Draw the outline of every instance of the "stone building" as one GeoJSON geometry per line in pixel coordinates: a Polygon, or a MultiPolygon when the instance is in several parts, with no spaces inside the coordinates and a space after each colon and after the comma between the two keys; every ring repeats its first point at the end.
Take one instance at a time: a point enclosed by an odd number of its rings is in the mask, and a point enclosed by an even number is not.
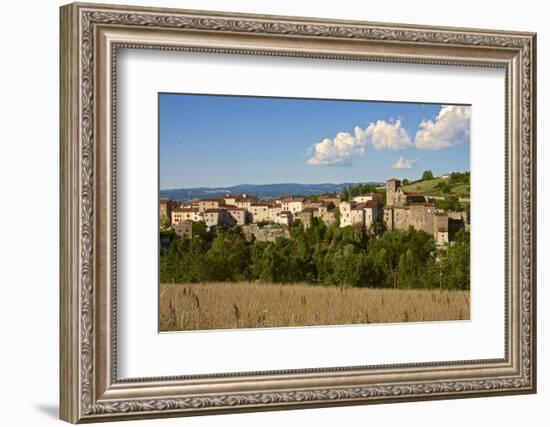
{"type": "Polygon", "coordinates": [[[244,225],[246,222],[246,210],[233,205],[225,205],[223,209],[225,214],[223,217],[222,222],[226,225],[231,226],[240,225],[244,225]]]}
{"type": "Polygon", "coordinates": [[[223,205],[225,204],[224,199],[218,198],[213,198],[211,199],[200,199],[198,203],[198,206],[199,212],[204,212],[207,210],[214,209],[218,209],[223,205]]]}
{"type": "Polygon", "coordinates": [[[159,208],[159,218],[161,219],[165,218],[169,220],[171,220],[171,218],[172,210],[176,207],[176,203],[173,201],[169,199],[160,199],[159,208]]]}
{"type": "Polygon", "coordinates": [[[304,208],[304,209],[294,214],[294,219],[301,220],[299,221],[303,224],[304,228],[308,228],[311,224],[311,222],[314,216],[315,208],[304,208]]]}
{"type": "Polygon", "coordinates": [[[266,203],[254,203],[250,205],[249,211],[251,216],[251,221],[255,223],[269,221],[269,205],[266,203]]]}
{"type": "Polygon", "coordinates": [[[320,206],[314,211],[314,216],[322,219],[325,224],[329,225],[333,224],[336,220],[336,215],[339,211],[336,207],[333,201],[325,201],[327,200],[321,202],[320,206]]]}
{"type": "Polygon", "coordinates": [[[192,238],[192,229],[193,221],[189,220],[184,220],[174,225],[174,230],[177,235],[181,237],[185,237],[192,238]]]}
{"type": "Polygon", "coordinates": [[[380,212],[380,203],[377,198],[376,199],[368,200],[365,204],[364,210],[365,214],[364,216],[365,226],[368,230],[374,223],[379,221],[381,219],[380,212]]]}
{"type": "Polygon", "coordinates": [[[261,227],[256,224],[248,224],[242,227],[244,236],[247,241],[254,239],[258,241],[269,242],[273,242],[279,237],[289,238],[290,234],[288,228],[289,227],[281,226],[269,225],[261,227]]]}
{"type": "Polygon", "coordinates": [[[335,197],[325,196],[319,196],[319,200],[320,200],[323,202],[328,203],[332,202],[336,208],[339,208],[341,201],[340,197],[339,196],[335,197]]]}
{"type": "Polygon", "coordinates": [[[283,196],[278,199],[278,203],[280,203],[282,211],[287,211],[293,214],[302,210],[305,199],[306,198],[300,197],[287,196],[283,196]]]}
{"type": "Polygon", "coordinates": [[[203,217],[205,222],[208,227],[211,227],[216,226],[222,224],[222,220],[224,213],[225,212],[221,209],[213,208],[212,209],[208,209],[203,212],[203,217]]]}
{"type": "Polygon", "coordinates": [[[294,218],[293,217],[292,213],[288,211],[281,211],[279,215],[279,219],[275,222],[282,225],[287,225],[287,226],[291,224],[294,218]]]}
{"type": "Polygon", "coordinates": [[[257,197],[252,195],[244,194],[239,198],[235,201],[235,205],[238,207],[246,210],[249,211],[252,204],[257,202],[257,197]]]}
{"type": "Polygon", "coordinates": [[[389,179],[386,183],[386,206],[403,207],[408,204],[415,203],[424,203],[428,201],[425,196],[419,193],[413,192],[405,192],[402,188],[400,180],[396,179],[389,179]]]}
{"type": "Polygon", "coordinates": [[[202,220],[202,214],[200,213],[198,208],[188,207],[179,207],[173,209],[171,215],[171,225],[174,226],[180,222],[188,220],[193,221],[197,221],[202,220]]]}
{"type": "Polygon", "coordinates": [[[411,227],[417,230],[421,230],[432,235],[440,246],[449,242],[449,218],[447,213],[437,210],[434,204],[426,202],[426,196],[416,193],[406,193],[402,191],[401,182],[396,179],[391,179],[387,181],[386,190],[387,192],[386,196],[387,204],[383,209],[383,220],[387,230],[405,230],[411,227]]]}
{"type": "Polygon", "coordinates": [[[268,211],[268,221],[277,222],[279,221],[279,217],[282,211],[282,209],[280,205],[279,205],[274,204],[269,206],[268,211]]]}
{"type": "Polygon", "coordinates": [[[366,203],[361,203],[351,202],[345,201],[347,202],[341,202],[340,207],[340,227],[352,226],[359,227],[364,227],[365,223],[365,211],[366,203]]]}
{"type": "Polygon", "coordinates": [[[353,201],[354,201],[358,203],[366,203],[370,201],[376,201],[380,204],[384,203],[383,202],[383,198],[382,194],[378,193],[366,193],[361,195],[353,197],[353,201]]]}
{"type": "Polygon", "coordinates": [[[344,227],[352,224],[351,219],[351,213],[352,203],[347,201],[343,201],[345,202],[341,202],[339,207],[340,213],[340,227],[344,227]]]}
{"type": "Polygon", "coordinates": [[[226,205],[236,205],[237,200],[241,198],[243,196],[236,194],[226,194],[223,198],[224,201],[226,205]]]}

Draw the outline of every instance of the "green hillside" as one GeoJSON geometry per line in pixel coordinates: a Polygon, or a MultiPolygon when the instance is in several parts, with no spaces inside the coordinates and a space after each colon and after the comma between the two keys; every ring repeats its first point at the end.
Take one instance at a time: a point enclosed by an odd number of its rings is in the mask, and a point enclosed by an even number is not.
{"type": "Polygon", "coordinates": [[[461,198],[470,198],[470,184],[462,182],[452,182],[451,179],[434,178],[433,180],[419,181],[403,186],[404,191],[411,192],[416,192],[424,194],[428,196],[455,196],[461,198]]]}

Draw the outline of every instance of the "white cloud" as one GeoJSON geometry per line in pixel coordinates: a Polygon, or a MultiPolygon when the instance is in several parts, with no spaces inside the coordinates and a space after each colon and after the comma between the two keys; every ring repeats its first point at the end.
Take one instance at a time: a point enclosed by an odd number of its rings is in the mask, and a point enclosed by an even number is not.
{"type": "Polygon", "coordinates": [[[365,143],[354,136],[346,132],[339,132],[334,139],[325,138],[322,142],[318,143],[313,146],[313,156],[307,162],[307,164],[316,166],[320,165],[327,166],[347,166],[351,165],[352,157],[356,155],[364,155],[365,151],[365,143]]]}
{"type": "Polygon", "coordinates": [[[397,150],[405,148],[412,144],[406,129],[401,126],[401,120],[390,123],[379,119],[376,123],[371,123],[365,130],[355,126],[354,135],[347,132],[339,132],[334,139],[326,138],[321,142],[314,145],[309,152],[312,156],[307,162],[307,164],[317,166],[321,165],[326,166],[347,166],[351,165],[353,157],[357,155],[364,156],[367,144],[371,144],[376,150],[388,149],[397,150]]]}
{"type": "Polygon", "coordinates": [[[418,161],[420,159],[406,159],[402,156],[400,156],[398,160],[392,165],[392,169],[410,169],[414,167],[418,161]]]}
{"type": "Polygon", "coordinates": [[[356,134],[360,130],[363,137],[367,139],[370,144],[377,150],[389,149],[394,150],[398,150],[406,148],[412,144],[410,138],[406,129],[401,126],[401,121],[397,120],[393,123],[382,120],[378,120],[376,123],[372,123],[363,131],[356,127],[356,134]]]}
{"type": "Polygon", "coordinates": [[[423,120],[420,124],[415,139],[415,145],[418,149],[435,150],[453,147],[462,144],[468,143],[470,135],[470,123],[471,107],[467,106],[443,106],[434,122],[431,120],[423,120]]]}

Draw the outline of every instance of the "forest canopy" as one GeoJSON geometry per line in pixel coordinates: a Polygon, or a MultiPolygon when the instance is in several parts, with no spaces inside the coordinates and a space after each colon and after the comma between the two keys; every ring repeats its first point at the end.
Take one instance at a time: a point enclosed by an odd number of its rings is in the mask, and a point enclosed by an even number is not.
{"type": "Polygon", "coordinates": [[[228,282],[250,281],[280,283],[291,283],[304,282],[316,285],[382,288],[436,288],[468,290],[470,285],[470,254],[469,233],[462,230],[458,232],[452,245],[446,250],[437,249],[433,237],[425,232],[413,229],[394,231],[375,229],[363,234],[350,227],[327,226],[321,220],[315,218],[307,229],[297,220],[290,227],[290,238],[279,237],[273,242],[247,241],[238,229],[220,227],[214,234],[208,231],[198,223],[194,224],[192,238],[185,237],[173,239],[160,253],[160,279],[162,283],[228,282]]]}

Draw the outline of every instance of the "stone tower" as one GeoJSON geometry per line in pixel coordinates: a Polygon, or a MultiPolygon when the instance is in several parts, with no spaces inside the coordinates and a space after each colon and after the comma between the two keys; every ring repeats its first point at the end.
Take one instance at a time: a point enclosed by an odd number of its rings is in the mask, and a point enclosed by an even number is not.
{"type": "Polygon", "coordinates": [[[401,187],[401,181],[397,179],[393,178],[386,181],[386,205],[389,206],[394,206],[396,201],[396,194],[397,190],[401,187]]]}

